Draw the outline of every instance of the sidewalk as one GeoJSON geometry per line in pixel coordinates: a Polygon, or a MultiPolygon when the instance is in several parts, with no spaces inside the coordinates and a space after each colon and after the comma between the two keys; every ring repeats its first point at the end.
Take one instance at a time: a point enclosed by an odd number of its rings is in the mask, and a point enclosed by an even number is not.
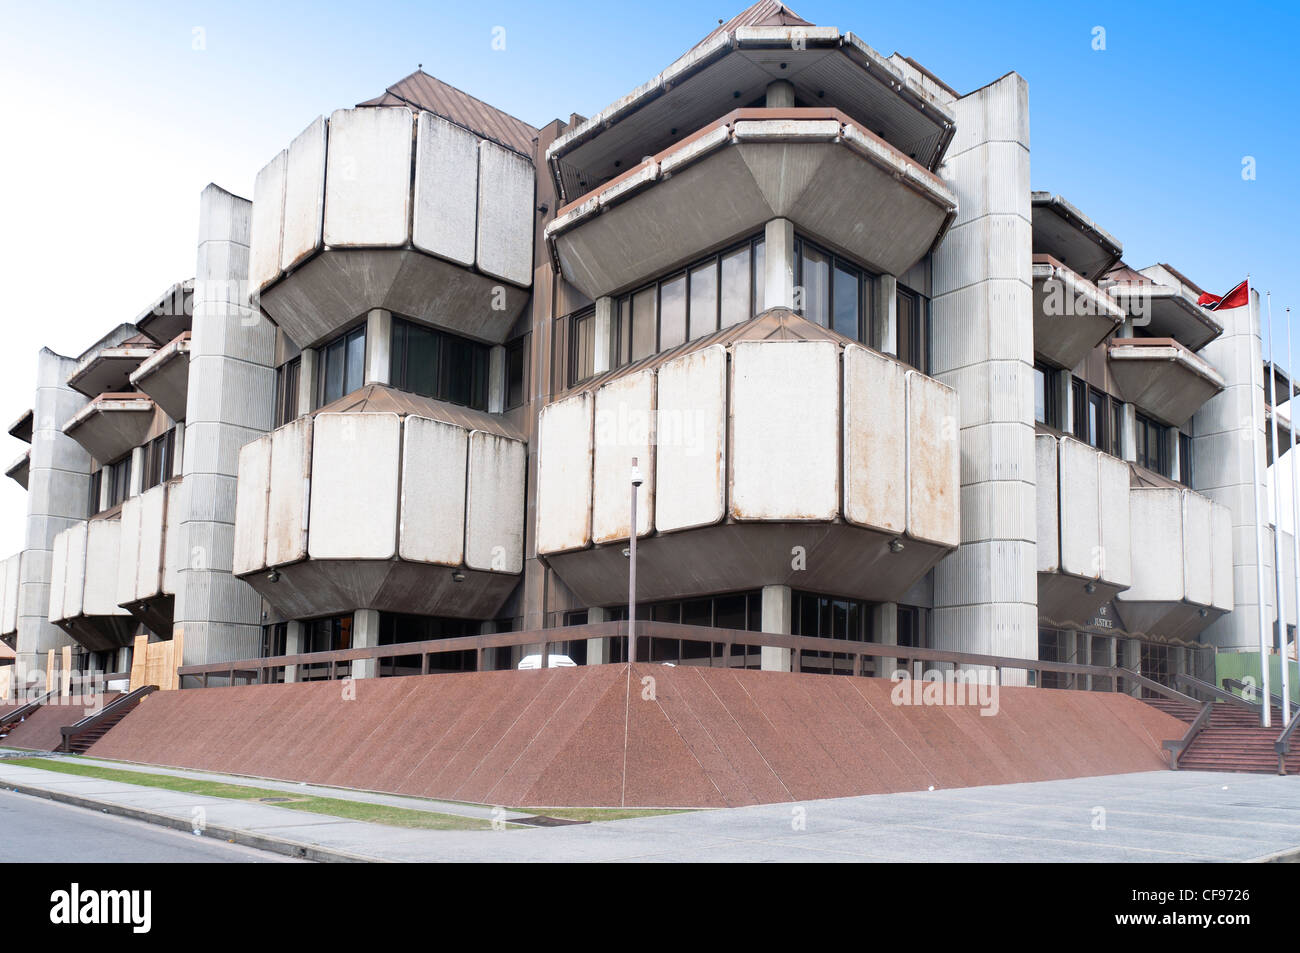
{"type": "MultiPolygon", "coordinates": [[[[196,806],[206,811],[207,835],[309,859],[329,861],[660,861],[664,862],[721,861],[1231,862],[1300,858],[1300,778],[1265,775],[1163,771],[1055,781],[837,799],[696,812],[550,828],[434,831],[393,827],[293,811],[267,804],[240,802],[59,774],[0,761],[0,785],[188,830],[196,806]]],[[[394,798],[404,806],[419,802],[427,810],[483,811],[479,807],[394,798]]],[[[390,796],[319,788],[328,797],[361,800],[390,796]]],[[[269,788],[273,782],[231,777],[230,782],[269,788]]],[[[215,781],[202,772],[173,772],[215,781]]]]}

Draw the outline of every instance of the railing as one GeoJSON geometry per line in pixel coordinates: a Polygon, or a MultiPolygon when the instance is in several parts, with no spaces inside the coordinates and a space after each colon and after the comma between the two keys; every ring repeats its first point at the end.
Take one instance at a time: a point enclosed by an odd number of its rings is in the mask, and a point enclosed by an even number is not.
{"type": "Polygon", "coordinates": [[[1212,684],[1185,674],[1177,674],[1174,679],[1176,683],[1185,686],[1209,696],[1211,700],[1223,701],[1246,709],[1256,714],[1261,714],[1263,705],[1250,702],[1233,693],[1222,689],[1212,684]]]}
{"type": "MultiPolygon", "coordinates": [[[[867,661],[882,659],[894,659],[898,668],[908,668],[915,661],[991,669],[1000,685],[1004,668],[1035,673],[1054,672],[1073,676],[1092,675],[1114,679],[1116,691],[1124,679],[1134,686],[1143,686],[1177,700],[1196,705],[1193,699],[1167,686],[1121,667],[1047,661],[925,648],[637,620],[638,659],[652,658],[641,646],[658,640],[709,643],[709,655],[682,661],[715,667],[733,667],[733,657],[748,661],[748,649],[768,647],[791,651],[791,671],[802,672],[804,656],[822,652],[850,659],[852,675],[864,675],[867,661]],[[746,647],[745,656],[733,656],[732,647],[746,647]]],[[[360,661],[419,657],[420,674],[429,674],[433,657],[452,652],[475,651],[478,672],[489,670],[487,653],[494,649],[519,646],[540,646],[542,669],[559,643],[601,638],[627,638],[627,622],[603,622],[548,629],[490,634],[182,666],[177,672],[182,689],[187,678],[207,688],[211,679],[224,679],[227,685],[275,683],[286,668],[325,667],[330,679],[338,678],[340,666],[360,661]]]]}
{"type": "MultiPolygon", "coordinates": [[[[1231,690],[1253,694],[1258,694],[1258,688],[1238,679],[1225,677],[1222,681],[1223,687],[1231,690]]],[[[1281,696],[1275,695],[1270,692],[1269,697],[1270,703],[1274,706],[1280,709],[1284,706],[1281,696]]]]}
{"type": "Polygon", "coordinates": [[[24,720],[52,698],[60,694],[57,688],[46,692],[9,713],[0,717],[0,728],[6,728],[24,720]]]}
{"type": "Polygon", "coordinates": [[[1171,768],[1177,771],[1179,758],[1190,746],[1199,733],[1208,725],[1213,713],[1215,701],[1211,700],[1203,703],[1200,711],[1182,738],[1175,740],[1166,740],[1162,742],[1163,748],[1169,751],[1171,756],[1171,768]]]}
{"type": "Polygon", "coordinates": [[[1286,775],[1286,769],[1285,761],[1289,752],[1292,735],[1300,721],[1300,707],[1290,720],[1273,745],[1278,756],[1278,775],[1286,775]]]}
{"type": "Polygon", "coordinates": [[[126,709],[133,708],[143,697],[158,690],[157,686],[145,686],[120,696],[99,710],[83,718],[72,725],[61,727],[62,741],[60,751],[70,752],[72,743],[80,736],[91,730],[105,719],[126,709]]]}

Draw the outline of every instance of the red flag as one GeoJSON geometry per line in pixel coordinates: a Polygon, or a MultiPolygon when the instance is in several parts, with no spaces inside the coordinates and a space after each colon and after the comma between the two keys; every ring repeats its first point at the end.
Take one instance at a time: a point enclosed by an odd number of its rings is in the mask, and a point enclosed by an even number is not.
{"type": "Polygon", "coordinates": [[[1198,304],[1210,310],[1230,309],[1245,306],[1249,300],[1248,278],[1236,286],[1226,294],[1220,297],[1207,293],[1203,293],[1198,300],[1198,304]]]}

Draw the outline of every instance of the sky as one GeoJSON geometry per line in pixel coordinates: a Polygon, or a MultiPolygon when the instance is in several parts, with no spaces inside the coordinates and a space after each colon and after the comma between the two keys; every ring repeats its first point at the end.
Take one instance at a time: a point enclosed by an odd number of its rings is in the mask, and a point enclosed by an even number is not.
{"type": "MultiPolygon", "coordinates": [[[[0,0],[0,308],[7,334],[0,356],[0,423],[12,421],[31,405],[39,348],[76,356],[118,323],[132,320],[173,282],[194,275],[198,195],[210,181],[250,198],[256,172],[318,115],[371,98],[422,64],[427,72],[539,127],[554,118],[592,114],[656,74],[718,24],[744,8],[744,0],[659,0],[651,5],[592,2],[185,2],[89,3],[0,0]]],[[[801,0],[788,5],[806,20],[856,33],[879,52],[910,55],[963,94],[1014,70],[1029,82],[1032,188],[1062,194],[1123,242],[1126,261],[1138,268],[1162,260],[1218,294],[1251,273],[1254,287],[1270,292],[1279,328],[1289,305],[1300,315],[1300,274],[1294,266],[1300,165],[1294,38],[1300,30],[1300,4],[1003,2],[853,3],[801,0]]],[[[22,549],[26,498],[18,484],[0,478],[0,556],[22,549]]],[[[16,458],[27,446],[0,431],[0,464],[16,458]]]]}

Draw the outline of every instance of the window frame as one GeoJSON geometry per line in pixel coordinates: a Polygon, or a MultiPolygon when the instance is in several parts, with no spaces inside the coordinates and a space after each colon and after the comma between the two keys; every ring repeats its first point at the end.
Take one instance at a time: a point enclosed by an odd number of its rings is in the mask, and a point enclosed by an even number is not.
{"type": "Polygon", "coordinates": [[[393,315],[390,345],[389,385],[395,389],[451,404],[487,412],[490,391],[491,359],[491,346],[438,328],[393,315]],[[413,331],[420,334],[428,334],[436,345],[433,394],[414,388],[411,381],[410,339],[413,331]],[[468,369],[470,377],[468,402],[455,398],[452,385],[460,382],[453,379],[452,370],[461,363],[456,360],[467,347],[471,358],[468,369]]]}
{"type": "Polygon", "coordinates": [[[319,348],[320,360],[317,387],[317,407],[323,407],[360,388],[347,388],[351,369],[349,358],[352,342],[359,336],[363,342],[360,371],[361,375],[361,386],[365,386],[365,356],[368,345],[367,334],[367,323],[363,321],[336,336],[319,348]],[[328,396],[331,361],[331,349],[339,345],[342,362],[340,391],[337,395],[328,396]]]}

